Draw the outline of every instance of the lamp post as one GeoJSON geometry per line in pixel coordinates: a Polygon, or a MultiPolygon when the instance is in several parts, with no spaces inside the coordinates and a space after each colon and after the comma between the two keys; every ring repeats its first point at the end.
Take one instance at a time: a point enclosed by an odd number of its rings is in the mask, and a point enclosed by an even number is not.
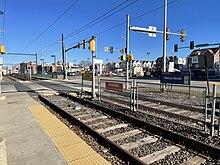
{"type": "Polygon", "coordinates": [[[56,55],[51,55],[52,58],[54,58],[54,62],[55,72],[57,72],[56,61],[56,55]]]}
{"type": "Polygon", "coordinates": [[[42,62],[42,74],[44,74],[44,59],[40,59],[42,62]]]}

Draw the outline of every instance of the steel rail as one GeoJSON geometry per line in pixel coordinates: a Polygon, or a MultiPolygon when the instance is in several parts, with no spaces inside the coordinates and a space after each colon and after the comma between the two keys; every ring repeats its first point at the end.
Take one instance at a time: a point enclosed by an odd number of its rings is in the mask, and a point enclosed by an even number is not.
{"type": "Polygon", "coordinates": [[[39,99],[45,104],[47,105],[57,113],[67,120],[71,123],[78,126],[87,133],[89,134],[94,138],[95,138],[98,143],[101,144],[107,148],[110,148],[110,152],[118,156],[118,157],[126,162],[126,164],[138,164],[142,165],[146,164],[139,159],[125,150],[115,143],[107,138],[103,136],[99,133],[79,120],[58,106],[54,104],[47,99],[40,95],[38,95],[39,99]]]}
{"type": "Polygon", "coordinates": [[[76,102],[83,104],[89,105],[96,109],[108,114],[116,118],[120,118],[120,119],[128,122],[133,124],[133,125],[151,132],[171,141],[177,144],[181,144],[185,146],[186,148],[191,149],[198,152],[199,153],[203,154],[207,154],[213,158],[220,159],[220,148],[218,147],[212,146],[202,142],[184,136],[174,132],[165,129],[160,127],[141,120],[130,116],[118,111],[108,108],[88,100],[86,100],[70,95],[66,93],[62,93],[61,96],[64,96],[69,98],[76,102]]]}

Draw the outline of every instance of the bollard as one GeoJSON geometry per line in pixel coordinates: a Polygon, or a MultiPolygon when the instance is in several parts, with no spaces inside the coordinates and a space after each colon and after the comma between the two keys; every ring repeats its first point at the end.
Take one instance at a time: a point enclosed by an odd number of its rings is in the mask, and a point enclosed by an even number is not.
{"type": "Polygon", "coordinates": [[[214,130],[215,132],[214,127],[214,123],[215,113],[215,109],[216,95],[216,86],[217,85],[213,84],[213,94],[212,99],[213,97],[212,105],[211,120],[211,124],[210,135],[213,136],[214,136],[214,130]]]}
{"type": "Polygon", "coordinates": [[[6,150],[5,139],[1,137],[0,138],[0,165],[7,165],[7,159],[6,150]]]}
{"type": "Polygon", "coordinates": [[[205,118],[204,127],[205,133],[207,130],[207,111],[208,97],[208,91],[206,86],[205,91],[205,118]]]}
{"type": "Polygon", "coordinates": [[[98,99],[100,102],[101,98],[101,81],[99,77],[98,82],[98,99]]]}

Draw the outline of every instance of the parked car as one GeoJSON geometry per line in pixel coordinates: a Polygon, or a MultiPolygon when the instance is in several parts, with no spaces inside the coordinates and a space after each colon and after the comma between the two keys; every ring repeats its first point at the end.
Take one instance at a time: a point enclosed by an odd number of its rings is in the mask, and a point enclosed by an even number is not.
{"type": "Polygon", "coordinates": [[[67,76],[75,76],[75,73],[73,72],[69,72],[68,71],[67,76]]]}

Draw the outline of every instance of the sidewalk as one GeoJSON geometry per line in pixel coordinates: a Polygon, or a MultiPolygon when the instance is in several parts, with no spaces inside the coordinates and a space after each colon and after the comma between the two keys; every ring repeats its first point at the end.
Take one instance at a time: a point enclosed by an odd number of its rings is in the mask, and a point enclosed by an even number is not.
{"type": "Polygon", "coordinates": [[[25,92],[14,92],[12,93],[5,93],[6,100],[0,102],[0,137],[4,137],[6,142],[6,146],[8,165],[52,165],[65,165],[66,163],[47,136],[41,128],[34,117],[32,115],[28,108],[28,107],[38,105],[40,104],[34,100],[25,92]]]}

